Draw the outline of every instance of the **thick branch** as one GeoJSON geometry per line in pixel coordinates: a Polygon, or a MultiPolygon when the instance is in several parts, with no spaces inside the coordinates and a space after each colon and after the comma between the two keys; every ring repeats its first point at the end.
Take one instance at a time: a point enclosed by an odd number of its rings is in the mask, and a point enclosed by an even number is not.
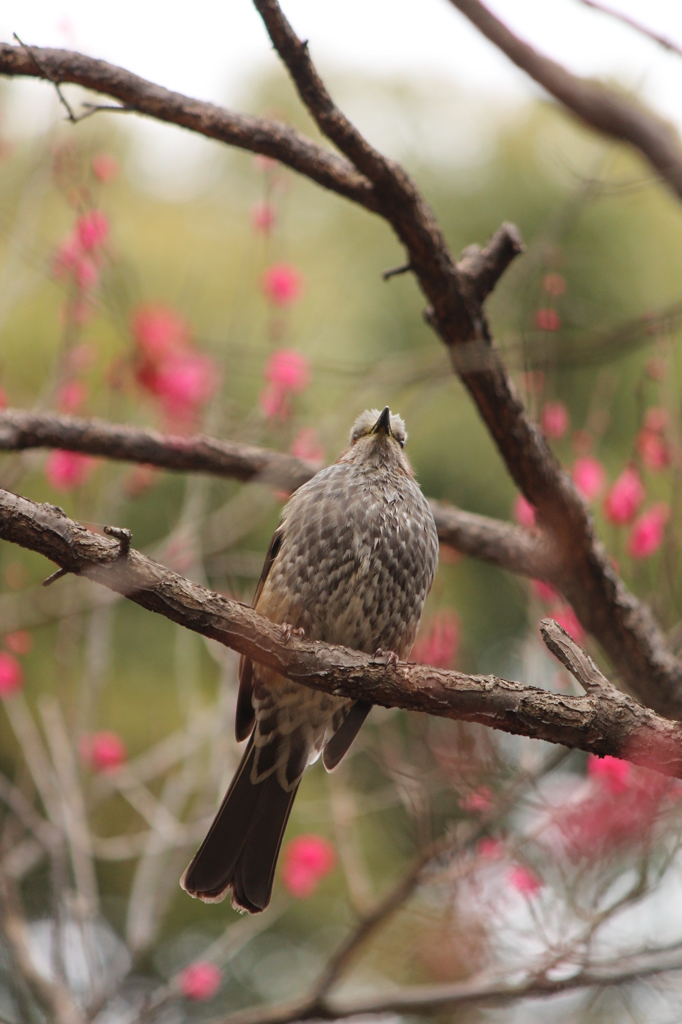
{"type": "Polygon", "coordinates": [[[682,199],[682,150],[676,133],[670,125],[649,111],[636,106],[633,102],[597,82],[578,77],[516,36],[478,0],[450,0],[485,36],[518,66],[587,125],[611,137],[628,143],[637,149],[671,187],[678,197],[682,199]]]}
{"type": "Polygon", "coordinates": [[[351,199],[370,210],[377,210],[372,184],[346,160],[316,144],[294,129],[280,122],[232,112],[214,104],[193,99],[150,82],[120,67],[67,50],[12,45],[0,42],[0,74],[16,77],[37,77],[56,84],[73,83],[117,99],[129,110],[186,128],[230,145],[274,158],[330,190],[351,199]]]}
{"type": "MultiPolygon", "coordinates": [[[[88,419],[34,411],[5,410],[0,413],[0,451],[16,451],[42,447],[65,449],[116,460],[146,464],[172,470],[200,472],[247,481],[254,480],[292,492],[315,474],[319,466],[288,454],[251,445],[219,440],[204,436],[181,436],[163,435],[151,430],[111,424],[97,419],[88,419]]],[[[515,573],[535,578],[548,578],[552,575],[550,551],[540,535],[501,521],[463,511],[449,504],[432,500],[431,504],[441,541],[465,554],[484,559],[515,573]]]]}
{"type": "Polygon", "coordinates": [[[634,762],[682,778],[682,726],[665,719],[616,690],[581,696],[565,696],[492,676],[471,676],[421,665],[401,663],[396,667],[354,650],[291,638],[287,643],[283,630],[249,608],[188,581],[134,550],[122,556],[119,541],[87,531],[53,506],[37,504],[6,491],[0,491],[0,537],[42,554],[61,567],[106,586],[146,608],[271,667],[297,682],[327,692],[377,704],[481,723],[508,732],[529,736],[603,755],[625,756],[634,762]]]}

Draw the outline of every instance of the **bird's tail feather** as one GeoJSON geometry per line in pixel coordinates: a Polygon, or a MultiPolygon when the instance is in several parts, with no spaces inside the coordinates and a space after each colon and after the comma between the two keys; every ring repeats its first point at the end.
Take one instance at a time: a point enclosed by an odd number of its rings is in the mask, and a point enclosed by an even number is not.
{"type": "Polygon", "coordinates": [[[219,902],[231,891],[233,906],[254,913],[264,910],[270,901],[275,870],[283,835],[299,784],[286,793],[274,774],[253,784],[251,774],[254,757],[254,745],[252,736],[229,789],[203,843],[182,877],[180,884],[189,894],[206,902],[219,902]]]}

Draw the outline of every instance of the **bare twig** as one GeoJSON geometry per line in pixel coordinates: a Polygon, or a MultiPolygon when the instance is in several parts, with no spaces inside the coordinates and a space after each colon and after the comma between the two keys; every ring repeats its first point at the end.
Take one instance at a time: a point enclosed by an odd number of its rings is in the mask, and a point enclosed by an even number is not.
{"type": "Polygon", "coordinates": [[[669,38],[650,29],[638,20],[605,4],[591,0],[578,0],[584,5],[619,21],[648,38],[663,48],[682,57],[682,47],[669,38]]]}

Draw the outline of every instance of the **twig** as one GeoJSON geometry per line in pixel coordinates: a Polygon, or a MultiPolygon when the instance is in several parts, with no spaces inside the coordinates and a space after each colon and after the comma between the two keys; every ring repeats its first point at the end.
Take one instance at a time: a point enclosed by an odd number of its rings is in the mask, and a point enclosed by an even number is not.
{"type": "Polygon", "coordinates": [[[636,19],[607,5],[595,0],[579,0],[584,5],[619,21],[655,42],[663,48],[682,57],[682,48],[668,37],[655,32],[636,19]]]}

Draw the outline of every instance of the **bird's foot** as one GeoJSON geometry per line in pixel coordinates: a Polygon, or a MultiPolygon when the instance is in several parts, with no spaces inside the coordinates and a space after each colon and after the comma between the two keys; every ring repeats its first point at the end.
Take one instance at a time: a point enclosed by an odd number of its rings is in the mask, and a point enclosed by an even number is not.
{"type": "Polygon", "coordinates": [[[294,628],[292,624],[285,623],[281,625],[285,644],[290,641],[292,636],[295,636],[299,638],[305,638],[305,630],[302,628],[294,628]]]}
{"type": "Polygon", "coordinates": [[[374,658],[385,658],[388,665],[394,668],[398,666],[400,660],[398,654],[393,651],[386,651],[381,648],[379,648],[375,651],[374,658]]]}

